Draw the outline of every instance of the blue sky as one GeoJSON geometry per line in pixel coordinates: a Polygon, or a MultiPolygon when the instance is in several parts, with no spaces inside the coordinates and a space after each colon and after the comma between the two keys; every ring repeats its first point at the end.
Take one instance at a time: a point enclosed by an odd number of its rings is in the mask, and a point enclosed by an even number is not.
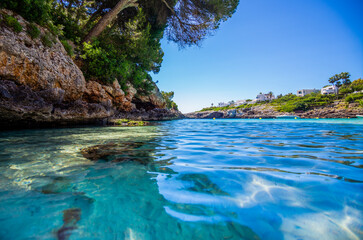
{"type": "Polygon", "coordinates": [[[320,88],[328,83],[328,79],[334,74],[347,71],[352,75],[351,79],[363,78],[363,0],[241,0],[236,13],[226,22],[221,25],[219,30],[212,36],[204,40],[201,47],[191,47],[181,50],[173,43],[162,40],[162,47],[165,53],[164,59],[160,73],[152,76],[154,80],[159,81],[158,85],[161,90],[175,92],[174,101],[179,105],[179,109],[184,113],[193,111],[224,101],[254,98],[258,93],[271,91],[276,94],[296,93],[296,90],[303,88],[320,88]]]}

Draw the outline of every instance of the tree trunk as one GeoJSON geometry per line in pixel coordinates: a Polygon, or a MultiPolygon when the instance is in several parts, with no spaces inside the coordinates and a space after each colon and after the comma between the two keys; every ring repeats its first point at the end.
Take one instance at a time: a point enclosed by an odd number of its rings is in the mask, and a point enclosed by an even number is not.
{"type": "Polygon", "coordinates": [[[111,21],[115,19],[119,12],[129,7],[137,7],[137,0],[120,0],[113,8],[98,21],[98,23],[94,26],[83,40],[82,42],[91,42],[92,38],[96,37],[100,34],[101,34],[103,30],[107,27],[107,25],[111,23],[111,21]]]}

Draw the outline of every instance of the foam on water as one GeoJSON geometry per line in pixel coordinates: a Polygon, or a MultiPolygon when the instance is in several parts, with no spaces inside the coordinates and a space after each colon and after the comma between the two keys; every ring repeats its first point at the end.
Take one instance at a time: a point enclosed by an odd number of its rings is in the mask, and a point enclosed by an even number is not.
{"type": "Polygon", "coordinates": [[[114,127],[100,127],[11,131],[0,133],[0,239],[317,239],[362,239],[363,179],[363,121],[358,119],[278,120],[183,120],[164,122],[156,126],[122,128],[114,127]],[[106,146],[109,152],[97,161],[86,158],[80,150],[96,145],[106,146]]]}

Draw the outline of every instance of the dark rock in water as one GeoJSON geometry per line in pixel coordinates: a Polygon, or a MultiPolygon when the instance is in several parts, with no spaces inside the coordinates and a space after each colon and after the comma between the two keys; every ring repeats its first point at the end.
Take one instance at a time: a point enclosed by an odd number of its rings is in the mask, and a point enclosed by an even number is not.
{"type": "Polygon", "coordinates": [[[145,147],[145,143],[141,142],[126,142],[121,144],[110,143],[101,145],[97,145],[90,147],[82,149],[81,150],[82,155],[86,158],[95,161],[100,160],[116,162],[125,162],[134,161],[138,162],[142,164],[146,164],[153,160],[150,156],[150,152],[154,149],[145,147]]]}
{"type": "Polygon", "coordinates": [[[188,188],[188,190],[202,193],[206,193],[214,195],[221,195],[228,196],[229,194],[221,189],[221,188],[210,180],[207,175],[201,174],[184,174],[179,177],[180,180],[185,181],[191,182],[193,185],[192,187],[188,188]]]}
{"type": "Polygon", "coordinates": [[[34,91],[29,87],[25,85],[17,85],[15,82],[6,80],[0,80],[0,128],[6,128],[9,126],[19,126],[26,127],[30,125],[34,126],[41,125],[77,123],[95,122],[101,118],[106,118],[112,114],[113,114],[113,110],[107,108],[101,104],[89,103],[79,100],[71,102],[59,104],[59,102],[63,97],[63,91],[60,89],[55,89],[47,91],[43,90],[38,92],[34,91]]]}
{"type": "Polygon", "coordinates": [[[115,118],[119,118],[122,119],[122,118],[135,120],[144,121],[152,121],[165,120],[169,120],[185,118],[185,117],[181,112],[171,109],[166,109],[157,108],[147,111],[144,109],[135,110],[130,112],[120,112],[115,115],[115,118]]]}
{"type": "Polygon", "coordinates": [[[191,113],[184,115],[188,118],[196,118],[200,119],[217,118],[224,118],[224,112],[220,111],[204,111],[202,112],[197,112],[191,113]]]}
{"type": "Polygon", "coordinates": [[[71,235],[73,230],[77,229],[77,222],[80,220],[81,216],[81,209],[77,208],[71,208],[63,211],[63,225],[57,232],[57,239],[60,240],[68,240],[71,235]]]}

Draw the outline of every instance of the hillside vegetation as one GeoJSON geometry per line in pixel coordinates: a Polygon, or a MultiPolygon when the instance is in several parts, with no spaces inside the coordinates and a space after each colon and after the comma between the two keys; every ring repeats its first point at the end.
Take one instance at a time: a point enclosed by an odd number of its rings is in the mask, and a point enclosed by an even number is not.
{"type": "MultiPolygon", "coordinates": [[[[230,18],[235,11],[239,2],[238,0],[221,0],[211,1],[189,0],[42,0],[1,0],[0,8],[9,9],[20,15],[30,22],[27,28],[27,32],[31,38],[39,38],[45,46],[50,47],[54,44],[56,36],[60,39],[65,49],[81,69],[87,80],[93,80],[103,83],[110,83],[117,79],[123,90],[127,92],[128,82],[137,89],[142,89],[137,93],[147,95],[154,87],[150,73],[159,73],[164,55],[160,42],[163,37],[175,43],[181,48],[193,45],[198,45],[208,36],[218,29],[220,23],[230,18]],[[47,28],[48,32],[40,35],[39,26],[47,28]]],[[[22,31],[22,27],[13,16],[3,14],[1,23],[11,28],[16,32],[22,31]]]]}
{"type": "Polygon", "coordinates": [[[200,111],[219,111],[235,109],[252,108],[250,107],[261,105],[266,105],[273,106],[275,110],[282,112],[286,112],[305,111],[310,110],[315,108],[329,105],[333,103],[334,101],[339,100],[346,103],[358,103],[359,107],[363,107],[363,79],[358,79],[350,83],[342,85],[339,90],[339,94],[335,94],[323,95],[319,93],[312,93],[307,95],[303,97],[300,97],[294,94],[289,94],[285,95],[271,101],[265,101],[253,103],[248,103],[237,106],[232,105],[224,107],[212,107],[204,108],[200,111]]]}

